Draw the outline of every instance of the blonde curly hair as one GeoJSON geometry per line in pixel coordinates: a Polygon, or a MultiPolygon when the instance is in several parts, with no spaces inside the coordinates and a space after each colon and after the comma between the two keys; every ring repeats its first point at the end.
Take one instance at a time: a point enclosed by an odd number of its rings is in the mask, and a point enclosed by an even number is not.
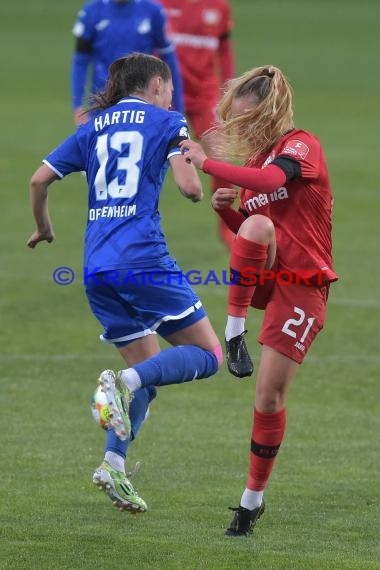
{"type": "Polygon", "coordinates": [[[253,69],[230,81],[227,90],[221,99],[217,108],[219,123],[217,127],[223,155],[236,159],[247,161],[255,160],[258,156],[271,148],[283,134],[293,127],[292,90],[289,82],[281,70],[271,65],[266,65],[253,69]],[[247,99],[247,110],[240,114],[234,116],[231,110],[233,101],[237,99],[247,99]]]}

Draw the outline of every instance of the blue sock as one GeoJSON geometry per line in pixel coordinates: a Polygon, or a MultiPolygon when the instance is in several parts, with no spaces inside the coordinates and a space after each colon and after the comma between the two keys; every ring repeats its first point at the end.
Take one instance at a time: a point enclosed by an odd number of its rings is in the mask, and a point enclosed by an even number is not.
{"type": "Polygon", "coordinates": [[[140,428],[145,419],[148,407],[151,401],[155,398],[157,394],[157,390],[154,386],[150,386],[145,388],[142,388],[134,392],[134,396],[129,409],[129,414],[131,422],[131,442],[135,439],[140,428]]]}
{"type": "Polygon", "coordinates": [[[111,451],[125,458],[126,458],[129,443],[135,439],[140,428],[145,418],[149,403],[156,397],[157,391],[154,386],[150,386],[138,390],[134,393],[134,397],[130,405],[129,414],[131,422],[131,436],[130,440],[123,441],[118,438],[112,429],[107,430],[107,435],[105,451],[111,451]]]}
{"type": "Polygon", "coordinates": [[[139,375],[142,383],[143,387],[154,385],[159,386],[181,383],[195,379],[199,379],[206,378],[216,373],[218,369],[218,360],[214,353],[196,346],[188,345],[183,345],[170,348],[162,351],[153,357],[143,362],[133,366],[139,375]]]}

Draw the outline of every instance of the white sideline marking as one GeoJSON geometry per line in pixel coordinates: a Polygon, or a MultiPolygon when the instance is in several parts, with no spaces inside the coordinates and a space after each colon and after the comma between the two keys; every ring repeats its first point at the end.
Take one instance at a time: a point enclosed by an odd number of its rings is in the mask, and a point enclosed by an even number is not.
{"type": "Polygon", "coordinates": [[[103,361],[107,358],[105,355],[93,354],[92,353],[62,354],[49,355],[43,354],[8,354],[0,353],[0,360],[15,361],[19,360],[26,361],[60,361],[83,360],[103,360],[103,361]]]}
{"type": "MultiPolygon", "coordinates": [[[[47,362],[62,361],[84,360],[88,361],[99,360],[105,361],[107,357],[104,355],[97,355],[92,353],[62,354],[49,355],[43,354],[8,354],[0,353],[0,360],[7,361],[49,361],[47,362]]],[[[305,363],[315,364],[332,362],[347,363],[367,363],[380,364],[380,355],[360,353],[360,354],[343,354],[312,355],[308,355],[305,360],[305,363]]]]}
{"type": "Polygon", "coordinates": [[[315,364],[333,362],[352,364],[353,363],[363,363],[380,364],[380,355],[356,354],[332,354],[330,355],[325,355],[321,356],[313,355],[306,356],[304,363],[308,363],[315,364]]]}
{"type": "Polygon", "coordinates": [[[343,305],[345,306],[365,308],[380,308],[380,299],[361,299],[339,298],[332,298],[328,300],[328,304],[343,305]]]}
{"type": "MultiPolygon", "coordinates": [[[[347,306],[355,308],[380,308],[380,299],[374,299],[344,298],[330,297],[328,301],[328,305],[336,305],[347,306]]],[[[221,286],[215,285],[214,287],[208,286],[194,286],[195,290],[198,292],[200,297],[201,297],[208,293],[214,296],[222,296],[227,299],[227,286],[219,285],[221,286]]]]}

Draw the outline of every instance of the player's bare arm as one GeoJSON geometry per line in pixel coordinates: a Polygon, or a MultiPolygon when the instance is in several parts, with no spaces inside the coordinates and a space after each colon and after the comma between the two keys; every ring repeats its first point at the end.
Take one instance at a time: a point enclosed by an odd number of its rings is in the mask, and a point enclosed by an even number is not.
{"type": "Polygon", "coordinates": [[[202,185],[194,165],[189,163],[185,160],[183,155],[175,155],[169,158],[175,182],[179,188],[182,195],[187,198],[192,200],[194,203],[200,201],[203,197],[202,185]]]}
{"type": "Polygon", "coordinates": [[[48,187],[53,181],[58,179],[58,176],[47,166],[43,163],[32,176],[29,189],[32,209],[36,224],[36,229],[27,241],[27,247],[34,248],[40,241],[46,241],[50,244],[55,238],[55,236],[48,209],[48,187]]]}

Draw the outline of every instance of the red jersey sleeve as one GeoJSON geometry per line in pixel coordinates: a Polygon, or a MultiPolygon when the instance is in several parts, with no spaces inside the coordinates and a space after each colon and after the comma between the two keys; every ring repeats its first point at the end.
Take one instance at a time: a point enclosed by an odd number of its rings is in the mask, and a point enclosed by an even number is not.
{"type": "Polygon", "coordinates": [[[283,142],[278,150],[277,156],[282,156],[296,159],[300,166],[302,178],[311,180],[317,178],[320,172],[321,152],[321,146],[319,140],[311,134],[304,131],[296,131],[295,133],[291,133],[287,139],[283,142]]]}
{"type": "Polygon", "coordinates": [[[228,182],[242,187],[255,192],[273,192],[286,182],[286,174],[280,167],[270,164],[264,168],[242,167],[208,158],[202,164],[202,170],[207,174],[217,176],[228,182]]]}
{"type": "Polygon", "coordinates": [[[236,210],[230,207],[228,207],[221,210],[215,210],[233,233],[237,234],[240,227],[244,220],[246,219],[242,212],[236,210]]]}

